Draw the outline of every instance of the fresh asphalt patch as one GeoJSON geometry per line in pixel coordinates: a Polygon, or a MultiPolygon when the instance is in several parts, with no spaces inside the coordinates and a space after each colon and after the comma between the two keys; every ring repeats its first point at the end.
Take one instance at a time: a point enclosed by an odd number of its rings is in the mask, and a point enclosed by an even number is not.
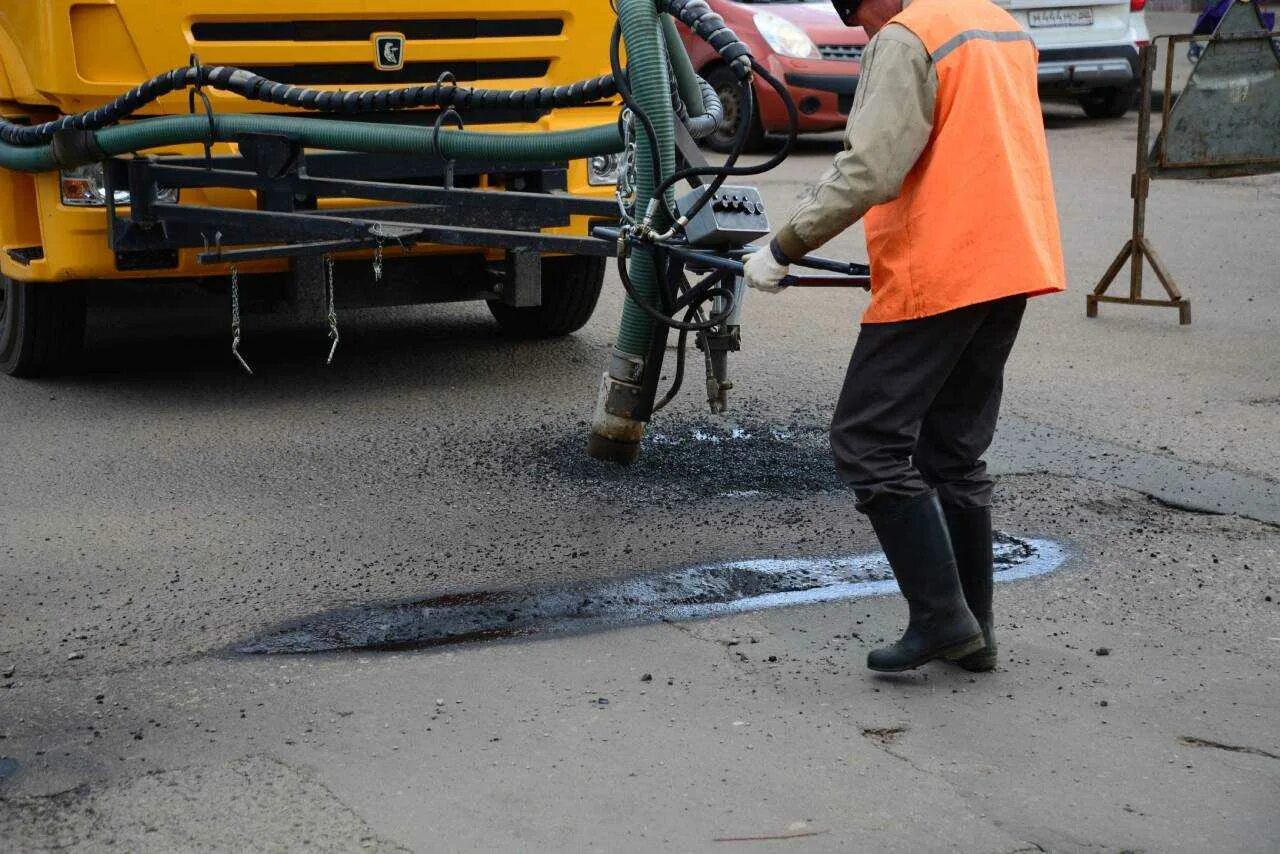
{"type": "MultiPolygon", "coordinates": [[[[416,601],[361,608],[344,608],[295,621],[234,647],[235,652],[250,654],[297,654],[351,651],[405,651],[470,642],[572,634],[641,624],[695,620],[782,607],[857,599],[898,592],[891,568],[882,552],[845,557],[742,560],[695,566],[626,578],[557,583],[519,589],[453,594],[416,601]]],[[[1056,543],[997,534],[996,581],[1000,583],[1048,574],[1065,566],[1066,552],[1056,543]]]]}

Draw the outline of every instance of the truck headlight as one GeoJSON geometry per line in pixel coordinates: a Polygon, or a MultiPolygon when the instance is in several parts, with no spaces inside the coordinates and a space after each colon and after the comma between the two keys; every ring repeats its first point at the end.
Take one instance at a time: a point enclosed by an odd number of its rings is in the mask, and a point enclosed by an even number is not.
{"type": "Polygon", "coordinates": [[[754,16],[754,24],[771,49],[782,56],[801,59],[818,56],[818,48],[804,30],[795,24],[769,12],[760,12],[754,16]]]}
{"type": "Polygon", "coordinates": [[[616,185],[621,158],[619,154],[607,154],[591,157],[588,161],[588,184],[594,186],[616,185]]]}
{"type": "MultiPolygon", "coordinates": [[[[80,207],[105,207],[107,203],[104,172],[102,164],[89,164],[62,171],[60,177],[62,203],[69,206],[80,207]]],[[[157,201],[174,203],[178,201],[179,191],[175,188],[163,188],[157,192],[157,201]]],[[[131,202],[130,193],[126,190],[115,189],[114,194],[114,203],[119,206],[128,206],[131,202]]]]}

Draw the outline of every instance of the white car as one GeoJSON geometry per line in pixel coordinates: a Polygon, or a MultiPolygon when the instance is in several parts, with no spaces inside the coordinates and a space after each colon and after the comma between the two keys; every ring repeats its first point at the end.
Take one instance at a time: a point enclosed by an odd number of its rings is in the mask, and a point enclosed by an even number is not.
{"type": "Polygon", "coordinates": [[[1029,32],[1040,51],[1039,78],[1042,91],[1050,95],[1067,95],[1075,98],[1088,116],[1095,118],[1120,118],[1133,106],[1140,81],[1138,74],[1138,47],[1147,44],[1150,38],[1145,19],[1145,0],[995,0],[1029,32]]]}

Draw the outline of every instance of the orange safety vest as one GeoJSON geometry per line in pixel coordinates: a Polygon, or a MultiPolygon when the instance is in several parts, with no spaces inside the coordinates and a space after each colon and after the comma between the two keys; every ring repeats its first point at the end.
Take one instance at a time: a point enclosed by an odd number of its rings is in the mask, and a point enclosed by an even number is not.
{"type": "Polygon", "coordinates": [[[1021,294],[1032,296],[1065,290],[1065,270],[1037,81],[1038,54],[1033,42],[1010,15],[987,0],[915,0],[891,21],[912,30],[929,52],[939,80],[931,139],[894,200],[870,209],[864,220],[873,281],[872,299],[862,322],[885,323],[926,317],[978,303],[1021,294]]]}

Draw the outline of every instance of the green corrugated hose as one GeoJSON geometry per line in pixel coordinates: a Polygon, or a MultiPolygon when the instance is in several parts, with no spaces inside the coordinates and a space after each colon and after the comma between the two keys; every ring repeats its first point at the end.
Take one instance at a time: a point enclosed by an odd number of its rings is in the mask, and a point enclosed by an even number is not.
{"type": "MultiPolygon", "coordinates": [[[[618,4],[618,14],[626,47],[630,88],[637,104],[649,117],[653,125],[659,152],[652,152],[646,133],[638,133],[636,164],[636,210],[638,218],[644,216],[655,190],[653,163],[657,160],[664,178],[675,171],[675,119],[659,15],[655,4],[649,0],[618,4]]],[[[647,357],[652,336],[652,320],[628,297],[614,348],[625,355],[647,357]]],[[[657,268],[651,251],[638,250],[631,255],[629,275],[637,295],[651,305],[660,305],[657,268]]],[[[651,225],[659,233],[670,225],[669,218],[661,210],[651,225]]]]}
{"type": "MultiPolygon", "coordinates": [[[[213,116],[213,141],[228,142],[243,134],[285,134],[299,139],[306,147],[351,152],[426,155],[434,152],[436,135],[433,128],[294,117],[239,114],[223,114],[213,116]]],[[[503,162],[540,162],[566,160],[618,152],[622,146],[616,123],[569,131],[541,133],[463,131],[446,129],[440,130],[438,153],[448,159],[503,162]]],[[[108,157],[161,147],[205,141],[210,132],[210,119],[203,115],[146,119],[98,131],[95,135],[99,147],[108,157]]],[[[53,171],[60,168],[51,146],[21,147],[0,143],[0,168],[29,172],[53,171]]]]}

